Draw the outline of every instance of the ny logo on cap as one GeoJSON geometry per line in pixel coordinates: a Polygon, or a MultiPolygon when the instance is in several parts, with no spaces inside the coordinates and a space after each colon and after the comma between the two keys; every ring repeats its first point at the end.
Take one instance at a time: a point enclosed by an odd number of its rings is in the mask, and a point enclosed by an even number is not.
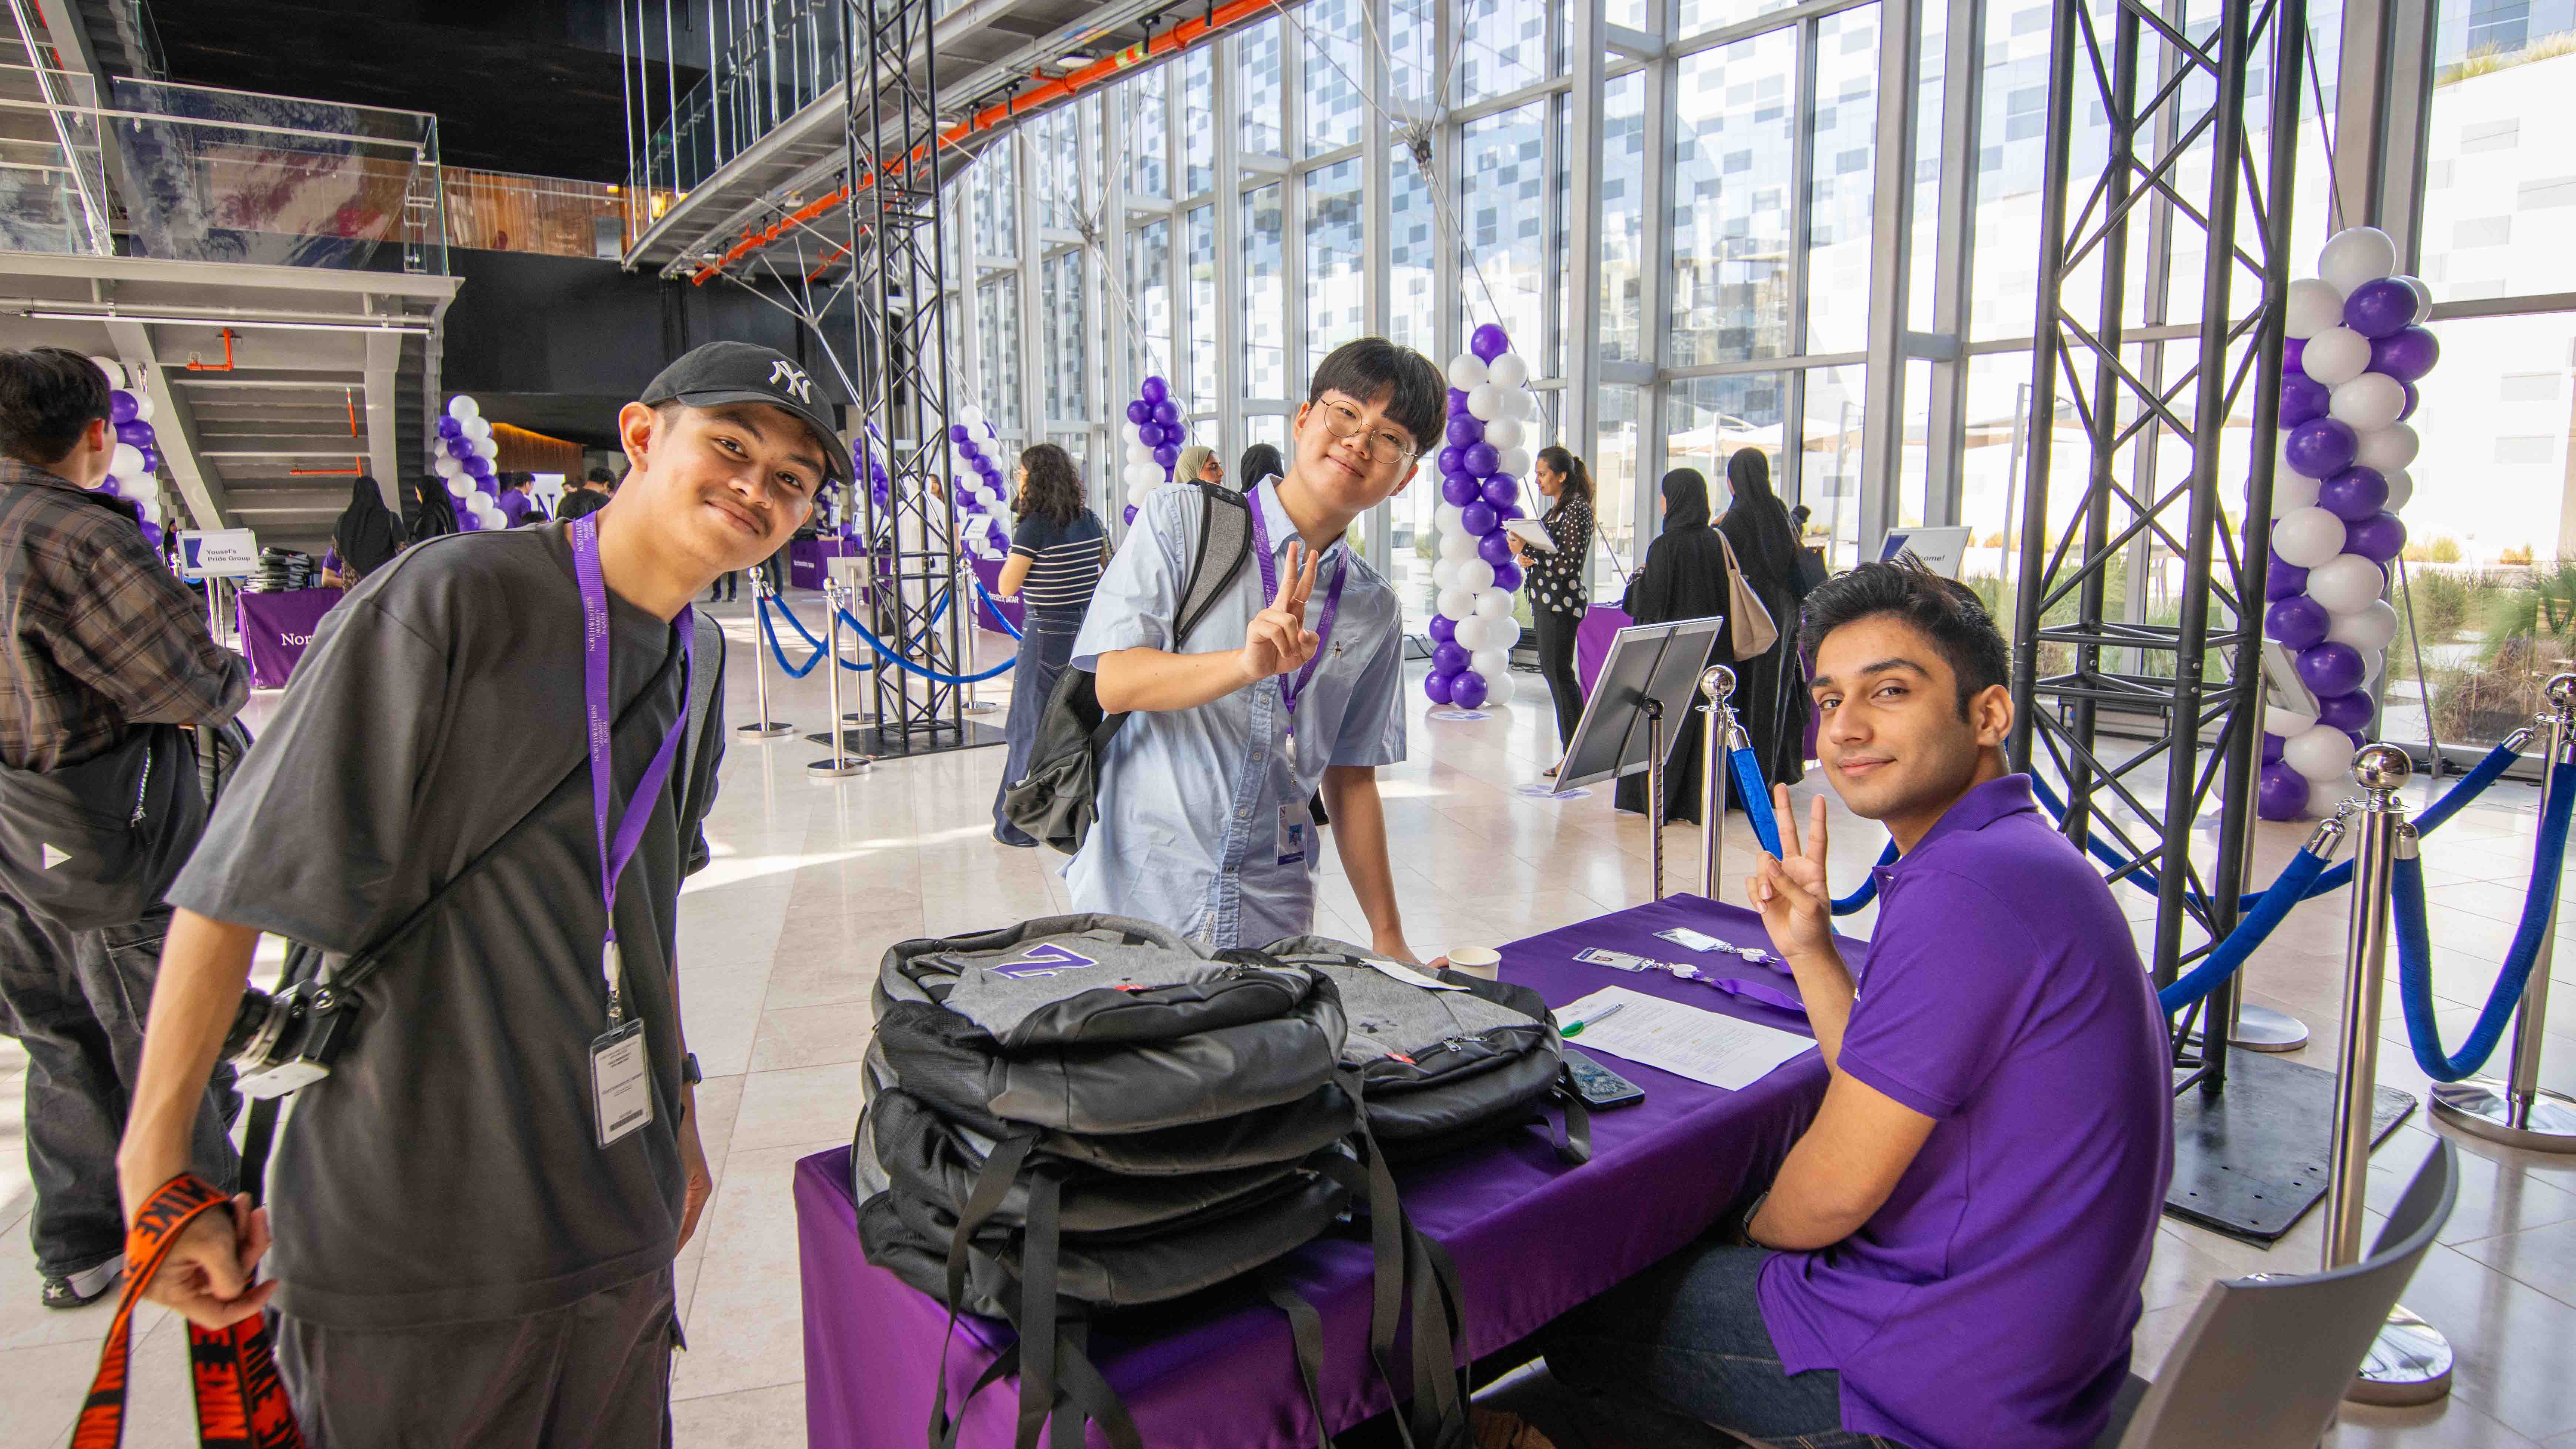
{"type": "Polygon", "coordinates": [[[811,381],[808,373],[786,360],[774,360],[768,381],[783,391],[792,393],[802,401],[810,402],[811,381]]]}

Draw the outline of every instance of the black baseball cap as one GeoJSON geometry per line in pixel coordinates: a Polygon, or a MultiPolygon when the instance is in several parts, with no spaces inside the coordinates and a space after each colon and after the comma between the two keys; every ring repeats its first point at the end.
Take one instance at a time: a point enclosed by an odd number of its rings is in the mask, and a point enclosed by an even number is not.
{"type": "Polygon", "coordinates": [[[802,365],[776,349],[745,342],[719,341],[693,348],[652,380],[638,400],[649,407],[674,402],[697,408],[753,403],[775,406],[794,414],[810,428],[821,447],[827,480],[848,481],[851,465],[848,449],[841,441],[826,404],[816,401],[814,379],[802,365]]]}

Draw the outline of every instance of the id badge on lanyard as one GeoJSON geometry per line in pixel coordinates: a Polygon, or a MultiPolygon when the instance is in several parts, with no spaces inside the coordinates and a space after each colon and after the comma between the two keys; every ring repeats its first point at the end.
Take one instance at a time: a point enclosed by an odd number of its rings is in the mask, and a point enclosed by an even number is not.
{"type": "Polygon", "coordinates": [[[596,513],[574,521],[569,530],[583,607],[585,722],[607,924],[601,955],[606,1027],[591,1043],[589,1054],[598,1145],[606,1149],[654,1120],[649,1053],[642,1019],[628,1017],[624,1004],[622,954],[616,938],[615,907],[618,884],[669,777],[678,747],[686,732],[694,627],[693,610],[685,606],[676,619],[682,655],[682,701],[678,716],[645,771],[612,834],[609,820],[613,780],[609,670],[612,626],[598,548],[596,513]]]}
{"type": "MultiPolygon", "coordinates": [[[[1293,792],[1301,777],[1298,772],[1299,747],[1295,732],[1295,707],[1305,688],[1311,683],[1330,646],[1347,573],[1347,556],[1338,558],[1317,628],[1318,646],[1315,654],[1296,674],[1279,676],[1282,716],[1287,720],[1282,752],[1293,792]]],[[[1299,800],[1281,805],[1275,864],[1292,865],[1307,860],[1313,831],[1306,802],[1299,800]]],[[[1249,499],[1256,554],[1259,559],[1265,598],[1277,598],[1279,589],[1276,559],[1260,497],[1249,499]]]]}

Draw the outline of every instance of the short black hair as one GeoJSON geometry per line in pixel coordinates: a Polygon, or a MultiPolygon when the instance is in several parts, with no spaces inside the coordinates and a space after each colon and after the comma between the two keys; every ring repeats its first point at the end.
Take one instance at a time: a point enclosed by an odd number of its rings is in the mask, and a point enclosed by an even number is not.
{"type": "Polygon", "coordinates": [[[47,469],[67,458],[90,423],[110,417],[110,390],[100,369],[82,354],[57,346],[20,350],[0,350],[0,453],[29,466],[47,469]]]}
{"type": "Polygon", "coordinates": [[[604,485],[612,483],[615,479],[614,473],[605,465],[594,466],[588,470],[587,479],[588,483],[604,485]]]}
{"type": "Polygon", "coordinates": [[[1975,592],[1910,562],[1870,562],[1833,577],[1813,590],[1803,603],[1799,645],[1812,663],[1825,639],[1837,628],[1874,616],[1892,615],[1927,635],[1955,674],[1960,716],[1966,719],[1971,701],[1988,687],[2009,684],[2008,644],[1975,592]]]}
{"type": "Polygon", "coordinates": [[[1389,417],[1411,435],[1418,456],[1438,445],[1446,403],[1446,379],[1428,357],[1381,337],[1364,337],[1337,348],[1320,364],[1311,381],[1308,405],[1320,402],[1329,390],[1366,402],[1384,401],[1389,417]]]}

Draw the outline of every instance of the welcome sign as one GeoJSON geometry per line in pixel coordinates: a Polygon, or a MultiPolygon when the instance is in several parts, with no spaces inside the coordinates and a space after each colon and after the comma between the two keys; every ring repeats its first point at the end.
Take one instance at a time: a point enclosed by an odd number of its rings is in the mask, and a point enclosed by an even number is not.
{"type": "Polygon", "coordinates": [[[311,641],[322,618],[347,595],[337,589],[317,589],[274,593],[245,593],[237,596],[236,611],[242,650],[251,664],[254,688],[284,688],[311,641]]]}

